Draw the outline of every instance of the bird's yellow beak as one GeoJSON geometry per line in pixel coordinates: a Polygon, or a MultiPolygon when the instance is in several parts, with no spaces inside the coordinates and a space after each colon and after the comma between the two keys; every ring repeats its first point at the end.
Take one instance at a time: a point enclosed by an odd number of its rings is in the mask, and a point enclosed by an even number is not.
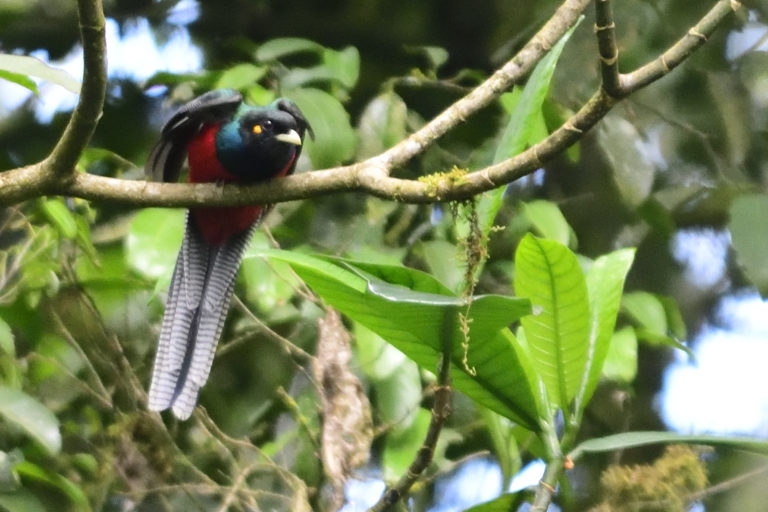
{"type": "Polygon", "coordinates": [[[302,146],[301,136],[300,138],[299,133],[292,129],[286,133],[277,134],[274,138],[279,141],[291,144],[298,146],[302,146]]]}

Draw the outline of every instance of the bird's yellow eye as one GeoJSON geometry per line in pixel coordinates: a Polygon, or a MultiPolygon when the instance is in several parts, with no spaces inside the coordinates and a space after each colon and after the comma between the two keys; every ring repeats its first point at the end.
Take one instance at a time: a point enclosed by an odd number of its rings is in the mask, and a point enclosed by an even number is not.
{"type": "Polygon", "coordinates": [[[263,129],[261,124],[257,124],[253,126],[252,130],[254,134],[258,134],[257,135],[262,133],[263,129]]]}

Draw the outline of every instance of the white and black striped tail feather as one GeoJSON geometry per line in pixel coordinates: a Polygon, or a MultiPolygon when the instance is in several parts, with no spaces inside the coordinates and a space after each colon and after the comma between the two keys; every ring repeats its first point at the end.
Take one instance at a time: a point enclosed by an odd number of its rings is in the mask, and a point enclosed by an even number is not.
{"type": "Polygon", "coordinates": [[[149,394],[149,410],[160,411],[171,408],[176,417],[183,420],[190,416],[195,406],[200,388],[204,385],[208,377],[218,341],[223,328],[234,287],[236,275],[244,252],[253,231],[253,227],[231,237],[220,246],[213,246],[207,243],[196,226],[192,218],[188,213],[184,238],[174,271],[162,326],[149,394]]]}

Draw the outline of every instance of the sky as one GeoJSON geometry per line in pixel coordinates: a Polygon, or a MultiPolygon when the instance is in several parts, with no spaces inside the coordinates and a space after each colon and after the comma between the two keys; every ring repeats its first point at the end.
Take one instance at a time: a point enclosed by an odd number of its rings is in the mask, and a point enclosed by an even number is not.
{"type": "MultiPolygon", "coordinates": [[[[721,299],[714,314],[695,339],[687,340],[695,354],[695,361],[680,351],[674,352],[674,362],[667,368],[663,377],[664,387],[655,404],[669,429],[683,433],[740,434],[768,437],[768,386],[764,367],[768,357],[768,304],[753,290],[739,290],[721,299]]],[[[184,0],[178,4],[169,20],[174,32],[161,47],[157,45],[146,20],[138,19],[126,26],[121,36],[115,20],[108,19],[106,27],[109,76],[128,77],[138,81],[145,80],[157,71],[194,72],[202,67],[202,53],[193,43],[185,26],[196,18],[199,8],[194,0],[184,0]]],[[[683,230],[671,242],[670,251],[684,268],[684,277],[701,291],[724,284],[730,239],[726,231],[702,230],[683,230]]],[[[438,503],[430,512],[452,512],[494,498],[501,490],[501,470],[491,459],[481,458],[468,461],[442,482],[438,503]]],[[[42,122],[49,121],[56,111],[72,109],[77,97],[56,85],[40,83],[40,95],[35,101],[36,116],[42,122]]],[[[768,50],[767,28],[751,20],[743,29],[730,35],[726,52],[730,59],[736,58],[748,49],[768,50]]],[[[354,479],[347,490],[349,502],[342,511],[353,512],[367,509],[384,488],[381,479],[354,479]]],[[[0,115],[13,109],[30,98],[31,93],[22,87],[0,80],[0,115]]],[[[508,490],[516,490],[535,485],[541,477],[544,467],[542,461],[533,461],[517,476],[508,490]]],[[[82,50],[77,48],[60,61],[51,63],[78,78],[82,72],[82,50]]],[[[652,137],[642,143],[649,160],[659,160],[658,141],[652,137]]],[[[48,62],[46,51],[40,50],[31,55],[48,62]]],[[[664,161],[654,161],[662,169],[664,161]]]]}

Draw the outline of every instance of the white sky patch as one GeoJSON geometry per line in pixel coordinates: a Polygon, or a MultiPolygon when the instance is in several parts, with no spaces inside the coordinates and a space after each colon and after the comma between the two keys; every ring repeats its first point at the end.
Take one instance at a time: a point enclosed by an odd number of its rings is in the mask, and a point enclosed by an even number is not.
{"type": "Polygon", "coordinates": [[[668,170],[668,163],[665,158],[662,151],[662,129],[661,125],[654,125],[646,131],[646,137],[638,137],[635,141],[635,146],[646,159],[650,163],[654,165],[657,169],[664,170],[668,170]]]}
{"type": "MultiPolygon", "coordinates": [[[[138,81],[145,80],[158,71],[180,73],[196,71],[201,68],[203,60],[201,51],[192,43],[188,31],[181,27],[174,28],[170,37],[161,48],[157,45],[147,19],[140,18],[125,25],[121,38],[118,23],[112,19],[106,19],[106,33],[108,72],[110,77],[127,78],[138,81]]],[[[48,123],[56,112],[72,110],[77,101],[77,96],[56,85],[38,81],[40,92],[35,104],[35,116],[42,123],[48,123]]],[[[78,45],[61,60],[51,62],[46,51],[38,50],[30,54],[56,67],[63,69],[79,80],[82,75],[82,47],[78,45]]],[[[30,90],[0,79],[0,112],[10,111],[18,107],[32,95],[30,90]]],[[[193,20],[196,15],[197,3],[185,0],[188,9],[194,9],[191,14],[186,14],[182,21],[193,20]]]]}
{"type": "Polygon", "coordinates": [[[511,492],[517,492],[527,488],[536,486],[543,477],[546,468],[546,464],[542,459],[537,459],[528,464],[513,478],[508,491],[511,492]]]}
{"type": "Polygon", "coordinates": [[[174,5],[168,13],[167,22],[172,25],[186,25],[195,21],[199,17],[200,11],[199,3],[195,0],[181,0],[176,4],[174,5]]]}
{"type": "Polygon", "coordinates": [[[685,266],[684,274],[686,279],[701,288],[708,288],[715,285],[725,277],[727,252],[730,244],[730,235],[726,230],[704,229],[687,229],[678,231],[671,242],[673,257],[685,266]]]}
{"type": "Polygon", "coordinates": [[[501,493],[502,476],[498,465],[490,459],[474,459],[466,462],[448,478],[437,480],[435,490],[435,506],[429,509],[429,512],[458,512],[473,506],[495,498],[501,493]]]}
{"type": "Polygon", "coordinates": [[[768,304],[755,295],[733,296],[723,300],[717,316],[727,324],[727,328],[715,327],[706,327],[695,345],[696,362],[691,364],[683,354],[667,369],[664,380],[664,388],[661,398],[661,410],[663,418],[671,429],[685,433],[746,434],[760,436],[768,436],[768,390],[765,366],[768,355],[768,304]]]}
{"type": "Polygon", "coordinates": [[[345,489],[346,504],[341,508],[340,512],[363,512],[374,505],[384,491],[386,487],[382,479],[356,479],[352,478],[347,483],[345,489]]]}
{"type": "Polygon", "coordinates": [[[768,51],[768,38],[765,37],[768,32],[768,26],[757,22],[756,17],[754,13],[749,13],[749,20],[740,30],[730,32],[727,39],[725,53],[728,60],[735,60],[751,49],[758,51],[768,51]]]}

